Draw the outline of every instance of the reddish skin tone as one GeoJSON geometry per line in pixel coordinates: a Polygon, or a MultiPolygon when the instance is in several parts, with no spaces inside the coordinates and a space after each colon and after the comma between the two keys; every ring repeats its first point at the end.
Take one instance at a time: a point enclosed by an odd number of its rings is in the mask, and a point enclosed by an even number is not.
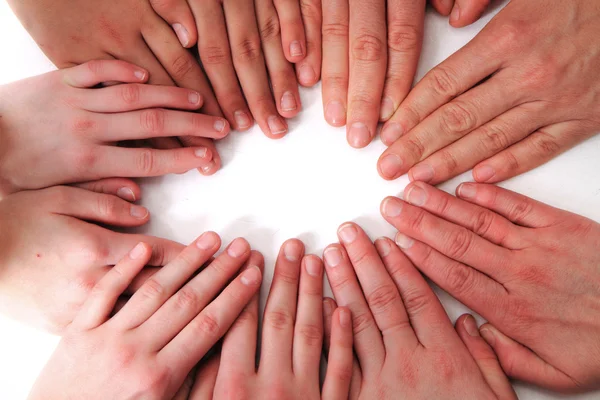
{"type": "Polygon", "coordinates": [[[379,174],[386,179],[396,179],[407,172],[411,180],[438,184],[473,168],[473,178],[479,182],[496,183],[533,169],[597,133],[600,129],[600,83],[597,72],[600,56],[597,38],[600,33],[600,3],[588,0],[561,2],[546,0],[518,0],[509,2],[471,42],[432,70],[417,84],[382,130],[381,138],[389,147],[378,161],[379,174]]]}
{"type": "Polygon", "coordinates": [[[173,87],[144,85],[148,78],[147,71],[125,62],[101,60],[31,78],[0,87],[0,107],[2,114],[0,121],[0,142],[5,144],[0,152],[0,196],[26,189],[39,189],[59,184],[82,182],[115,176],[132,177],[152,176],[185,172],[197,168],[210,168],[214,163],[214,154],[208,147],[196,147],[162,150],[118,147],[124,141],[176,136],[185,133],[191,136],[222,138],[230,132],[226,119],[190,112],[176,111],[172,109],[197,110],[204,101],[197,91],[173,87]],[[90,88],[107,81],[117,81],[125,84],[96,89],[90,88]],[[36,118],[31,117],[34,109],[36,118]]]}
{"type": "Polygon", "coordinates": [[[170,399],[179,391],[190,372],[226,332],[260,287],[262,276],[262,255],[251,252],[248,243],[242,239],[236,239],[206,267],[200,269],[219,249],[220,239],[216,233],[207,232],[189,246],[177,257],[147,281],[116,315],[110,316],[118,299],[153,255],[150,246],[141,242],[97,283],[37,381],[30,395],[29,399],[130,399],[134,398],[155,399],[170,399]]]}
{"type": "Polygon", "coordinates": [[[345,223],[337,230],[341,244],[333,244],[326,248],[324,254],[327,275],[338,305],[346,306],[352,311],[355,361],[353,366],[350,399],[516,399],[515,394],[491,349],[478,334],[475,324],[463,325],[458,334],[454,329],[437,297],[419,272],[390,239],[382,238],[373,243],[360,227],[352,223],[345,223]],[[465,335],[466,329],[472,332],[465,335]]]}
{"type": "Polygon", "coordinates": [[[292,239],[283,244],[275,268],[274,277],[266,307],[263,321],[260,363],[256,365],[259,299],[257,294],[243,312],[225,337],[220,354],[200,368],[189,400],[207,400],[215,398],[258,399],[317,399],[334,400],[347,398],[350,386],[350,372],[352,365],[352,336],[351,315],[348,309],[342,308],[329,311],[331,342],[327,372],[321,393],[319,374],[323,335],[323,263],[317,256],[304,256],[304,245],[298,240],[292,239]]]}
{"type": "Polygon", "coordinates": [[[600,289],[600,258],[597,250],[600,246],[600,225],[588,219],[540,203],[521,195],[490,185],[467,183],[457,189],[459,199],[423,183],[413,183],[404,191],[406,202],[393,198],[386,199],[382,205],[382,215],[399,230],[397,240],[416,267],[442,288],[490,322],[480,328],[481,334],[494,349],[504,370],[511,377],[560,392],[580,392],[600,387],[600,349],[597,344],[600,333],[600,316],[598,296],[600,289]]]}

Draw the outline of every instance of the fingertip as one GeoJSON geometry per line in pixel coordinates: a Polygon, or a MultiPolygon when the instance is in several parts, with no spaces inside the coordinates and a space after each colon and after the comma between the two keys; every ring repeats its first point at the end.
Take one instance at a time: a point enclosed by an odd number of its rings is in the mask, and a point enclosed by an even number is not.
{"type": "Polygon", "coordinates": [[[303,242],[299,240],[294,238],[295,239],[289,239],[283,243],[282,248],[282,254],[286,260],[292,262],[296,262],[300,261],[304,254],[305,248],[303,242]]]}
{"type": "Polygon", "coordinates": [[[338,307],[335,312],[337,313],[338,321],[338,322],[342,328],[346,331],[350,328],[352,327],[351,311],[346,307],[338,307]]]}
{"type": "Polygon", "coordinates": [[[248,265],[254,265],[258,267],[261,271],[262,272],[264,272],[264,268],[265,262],[264,257],[262,253],[256,250],[251,250],[250,259],[249,257],[248,265]]]}

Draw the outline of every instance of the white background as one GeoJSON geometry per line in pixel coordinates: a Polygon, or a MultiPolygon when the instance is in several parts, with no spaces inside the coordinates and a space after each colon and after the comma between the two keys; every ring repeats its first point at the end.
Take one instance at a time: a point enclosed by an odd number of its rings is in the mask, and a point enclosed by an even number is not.
{"type": "MultiPolygon", "coordinates": [[[[379,213],[379,203],[385,196],[400,194],[409,180],[405,177],[393,182],[386,182],[377,175],[376,160],[385,147],[377,140],[366,149],[353,151],[345,142],[345,130],[328,127],[323,118],[319,86],[301,93],[304,109],[300,116],[290,122],[290,134],[282,140],[272,141],[265,138],[258,128],[246,133],[234,133],[219,146],[224,162],[224,169],[214,176],[206,178],[193,171],[185,175],[143,180],[143,205],[151,209],[152,221],[141,231],[187,243],[207,229],[221,233],[225,244],[237,236],[245,236],[254,248],[262,252],[266,259],[266,281],[262,288],[263,300],[268,291],[275,256],[282,242],[290,237],[298,237],[306,243],[308,252],[320,254],[325,246],[337,240],[336,229],[343,221],[352,220],[362,225],[373,238],[385,235],[393,237],[394,230],[384,222],[379,213]]],[[[600,137],[595,137],[541,168],[504,183],[504,187],[600,221],[600,137]]],[[[59,339],[0,317],[0,400],[16,400],[25,398],[38,373],[59,339]]],[[[13,15],[5,2],[0,2],[0,84],[46,72],[54,69],[13,15]]],[[[502,3],[475,25],[458,30],[450,27],[445,19],[429,11],[426,20],[426,38],[418,78],[470,40],[500,8],[502,3]]],[[[520,399],[599,399],[600,393],[568,397],[554,395],[522,384],[515,384],[520,399]]],[[[439,290],[439,294],[452,320],[466,311],[464,307],[439,290]]],[[[470,172],[441,186],[452,193],[460,182],[470,180],[470,172]]]]}

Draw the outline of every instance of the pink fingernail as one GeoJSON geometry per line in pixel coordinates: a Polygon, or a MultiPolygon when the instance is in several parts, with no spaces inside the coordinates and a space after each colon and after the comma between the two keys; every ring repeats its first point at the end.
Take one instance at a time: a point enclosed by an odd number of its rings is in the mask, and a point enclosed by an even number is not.
{"type": "Polygon", "coordinates": [[[189,103],[190,103],[194,105],[198,105],[200,101],[200,94],[196,92],[190,92],[188,96],[189,103]]]}
{"type": "Polygon", "coordinates": [[[282,96],[281,103],[281,107],[283,111],[292,111],[297,109],[297,104],[296,99],[294,95],[291,91],[286,91],[282,96]]]}
{"type": "Polygon", "coordinates": [[[245,129],[250,127],[252,123],[252,119],[250,117],[247,112],[239,110],[234,113],[234,117],[238,129],[245,129]]]}
{"type": "Polygon", "coordinates": [[[290,44],[290,55],[293,57],[299,57],[303,55],[303,51],[301,43],[298,41],[292,41],[290,44]]]}
{"type": "Polygon", "coordinates": [[[384,143],[389,146],[398,140],[404,133],[401,125],[397,123],[390,123],[392,122],[386,124],[383,128],[381,132],[381,138],[384,143]]]}
{"type": "Polygon", "coordinates": [[[463,321],[463,325],[468,334],[473,337],[479,337],[480,335],[479,330],[477,326],[477,324],[473,316],[469,315],[467,315],[463,321]]]}
{"type": "Polygon", "coordinates": [[[326,119],[331,125],[338,126],[344,125],[346,121],[346,111],[344,107],[341,102],[337,101],[332,101],[327,104],[325,114],[326,119]]]}
{"type": "Polygon", "coordinates": [[[339,319],[340,325],[344,328],[349,328],[351,325],[351,315],[348,309],[342,308],[339,312],[339,319]]]}
{"type": "Polygon", "coordinates": [[[203,250],[207,250],[211,249],[216,245],[218,241],[217,236],[215,233],[211,232],[207,232],[203,234],[202,234],[196,243],[197,247],[203,250]]]}
{"type": "Polygon", "coordinates": [[[233,241],[230,245],[227,250],[227,252],[231,257],[236,258],[240,257],[245,254],[247,250],[247,245],[246,243],[243,239],[239,238],[233,241]]]}
{"type": "Polygon", "coordinates": [[[391,250],[391,247],[388,242],[386,238],[380,238],[375,241],[375,246],[378,252],[378,253],[381,257],[385,257],[388,256],[391,250]]]}
{"type": "Polygon", "coordinates": [[[122,187],[117,190],[117,196],[123,199],[128,201],[135,202],[136,198],[134,193],[130,188],[126,187],[122,187]]]}
{"type": "Polygon", "coordinates": [[[280,117],[276,116],[270,116],[268,119],[268,124],[270,131],[272,135],[281,135],[287,132],[287,127],[280,117]]]}
{"type": "Polygon", "coordinates": [[[371,141],[371,135],[369,130],[367,126],[363,123],[359,122],[354,122],[350,127],[348,134],[348,141],[351,146],[355,148],[363,148],[367,146],[371,141]]]}
{"type": "Polygon", "coordinates": [[[455,4],[451,13],[450,18],[451,21],[455,22],[459,20],[461,12],[458,3],[455,3],[455,4]]]}
{"type": "Polygon", "coordinates": [[[402,168],[403,164],[402,160],[398,155],[394,154],[388,154],[382,158],[379,162],[379,169],[383,176],[388,179],[392,179],[396,177],[400,172],[402,168]]]}
{"type": "Polygon", "coordinates": [[[395,110],[395,106],[393,100],[388,96],[387,96],[382,100],[380,110],[380,120],[382,121],[386,121],[390,118],[391,118],[395,110]]]}
{"type": "Polygon", "coordinates": [[[386,198],[388,199],[384,200],[383,207],[383,213],[388,217],[393,218],[397,217],[401,214],[402,210],[402,204],[398,199],[392,198],[386,198]]]}
{"type": "Polygon", "coordinates": [[[194,153],[198,158],[204,158],[207,156],[208,150],[207,148],[203,147],[196,149],[194,153]]]}
{"type": "Polygon", "coordinates": [[[315,277],[319,277],[321,276],[321,272],[322,270],[320,261],[315,257],[309,257],[305,258],[305,267],[306,271],[310,276],[315,277]]]}
{"type": "Polygon", "coordinates": [[[241,281],[244,285],[249,286],[253,286],[261,282],[262,276],[262,274],[260,270],[257,266],[252,266],[243,272],[241,277],[241,281]]]}
{"type": "Polygon", "coordinates": [[[434,170],[430,165],[426,164],[419,164],[411,169],[409,174],[412,178],[413,181],[429,182],[433,179],[434,175],[434,170]]]}
{"type": "Polygon", "coordinates": [[[130,251],[129,255],[130,259],[137,259],[144,255],[146,251],[146,247],[145,247],[144,243],[140,242],[130,251]]]}
{"type": "Polygon", "coordinates": [[[315,72],[312,67],[306,64],[299,66],[297,73],[298,77],[298,79],[302,85],[307,86],[312,84],[315,80],[316,75],[315,72]]]}
{"type": "Polygon", "coordinates": [[[476,180],[480,182],[487,182],[493,178],[496,174],[496,172],[494,168],[490,166],[484,165],[485,166],[476,167],[474,171],[473,170],[473,174],[476,180]]]}
{"type": "Polygon", "coordinates": [[[287,260],[291,262],[295,262],[298,261],[301,255],[302,249],[298,242],[294,241],[291,241],[286,243],[283,250],[284,255],[287,260]]]}
{"type": "Polygon", "coordinates": [[[411,238],[399,232],[396,235],[395,240],[396,244],[402,249],[404,250],[409,249],[413,246],[414,242],[415,241],[411,238]]]}
{"type": "Polygon", "coordinates": [[[477,190],[476,186],[472,184],[465,183],[460,185],[458,189],[458,193],[459,197],[466,199],[474,199],[476,196],[477,190]]]}
{"type": "Polygon", "coordinates": [[[185,27],[181,24],[180,23],[176,23],[172,25],[172,26],[179,40],[183,47],[188,47],[190,41],[190,37],[189,33],[185,27]]]}
{"type": "Polygon", "coordinates": [[[215,131],[222,133],[225,128],[226,124],[223,120],[219,119],[218,118],[215,122],[213,128],[214,126],[215,131]]]}
{"type": "Polygon", "coordinates": [[[325,261],[329,267],[334,267],[338,266],[341,262],[342,260],[342,256],[340,250],[336,247],[331,247],[327,249],[326,249],[324,253],[324,257],[325,261]]]}
{"type": "Polygon", "coordinates": [[[144,219],[148,216],[149,212],[146,208],[142,207],[143,206],[132,205],[130,208],[130,215],[135,218],[138,219],[144,219]]]}
{"type": "Polygon", "coordinates": [[[141,70],[136,70],[134,73],[134,75],[137,79],[141,81],[145,80],[146,76],[146,72],[141,70]]]}
{"type": "Polygon", "coordinates": [[[409,189],[405,194],[405,200],[414,205],[419,207],[424,205],[427,199],[427,194],[425,190],[419,186],[413,185],[409,189]]]}
{"type": "Polygon", "coordinates": [[[345,224],[339,228],[338,233],[340,237],[345,244],[350,244],[355,241],[358,235],[358,232],[356,228],[353,224],[345,224]]]}

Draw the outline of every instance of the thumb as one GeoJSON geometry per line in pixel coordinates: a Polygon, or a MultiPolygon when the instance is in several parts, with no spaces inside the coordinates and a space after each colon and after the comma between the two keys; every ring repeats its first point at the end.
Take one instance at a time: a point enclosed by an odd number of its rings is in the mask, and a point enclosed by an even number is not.
{"type": "Polygon", "coordinates": [[[480,18],[490,3],[490,0],[456,0],[450,16],[450,24],[454,27],[463,27],[471,24],[480,18]]]}
{"type": "Polygon", "coordinates": [[[197,42],[198,35],[193,14],[186,0],[150,0],[150,3],[156,13],[171,25],[183,47],[188,48],[194,46],[197,42]]]}

